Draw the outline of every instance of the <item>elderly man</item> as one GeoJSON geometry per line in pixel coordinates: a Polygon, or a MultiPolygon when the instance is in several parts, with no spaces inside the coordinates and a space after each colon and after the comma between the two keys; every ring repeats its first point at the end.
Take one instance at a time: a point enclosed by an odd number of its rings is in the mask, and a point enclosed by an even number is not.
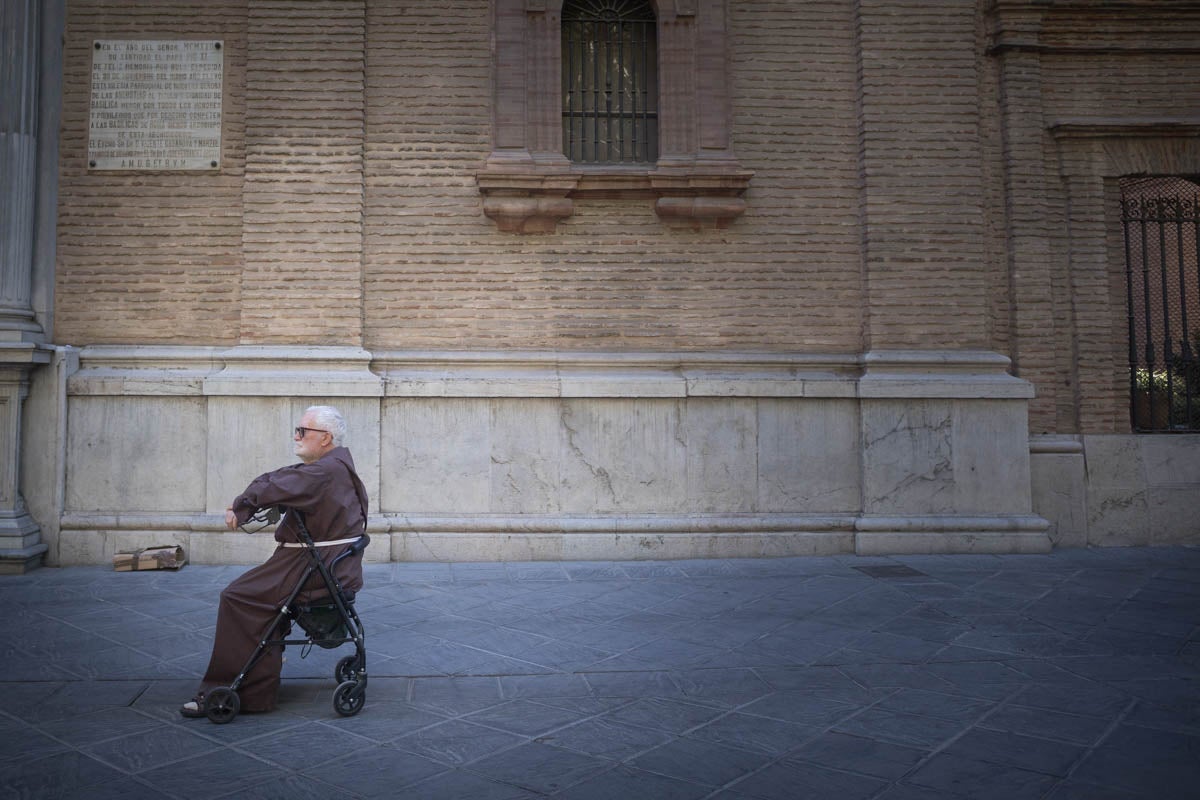
{"type": "MultiPolygon", "coordinates": [[[[368,504],[365,487],[356,473],[351,454],[342,444],[347,426],[341,414],[330,406],[308,407],[294,431],[294,452],[302,462],[258,476],[227,508],[224,521],[232,531],[262,509],[278,505],[302,511],[308,529],[327,565],[350,545],[344,543],[322,548],[322,542],[352,539],[364,533],[368,504]]],[[[255,649],[265,629],[302,576],[309,559],[298,542],[297,524],[293,514],[287,513],[277,527],[274,539],[280,544],[266,562],[238,577],[221,593],[212,655],[197,696],[182,706],[179,713],[187,717],[204,717],[204,694],[210,690],[231,684],[255,649]]],[[[282,647],[268,647],[244,679],[238,692],[242,712],[268,711],[275,708],[282,663],[282,647]]],[[[335,574],[344,589],[356,591],[362,588],[362,553],[341,560],[335,574]]],[[[328,595],[320,575],[314,575],[298,599],[305,602],[328,595]]]]}

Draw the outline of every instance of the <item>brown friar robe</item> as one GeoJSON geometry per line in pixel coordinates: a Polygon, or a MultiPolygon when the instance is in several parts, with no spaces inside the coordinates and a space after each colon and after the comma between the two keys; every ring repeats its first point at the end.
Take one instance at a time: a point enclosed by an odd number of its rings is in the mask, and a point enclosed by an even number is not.
{"type": "MultiPolygon", "coordinates": [[[[339,446],[312,464],[295,464],[258,476],[231,505],[240,525],[261,509],[277,505],[297,509],[304,513],[306,526],[315,542],[352,538],[364,533],[368,503],[365,488],[356,473],[350,451],[339,446]]],[[[240,576],[221,592],[212,655],[200,689],[202,693],[217,687],[231,685],[310,562],[306,549],[280,545],[266,562],[240,576]]],[[[244,679],[238,691],[242,711],[267,711],[275,708],[282,663],[282,647],[269,647],[244,679]]],[[[344,589],[358,591],[363,585],[360,553],[340,561],[335,575],[344,589]]],[[[279,543],[300,541],[294,514],[287,513],[276,528],[275,538],[279,543]]],[[[298,599],[306,601],[327,595],[323,579],[315,572],[298,599]]],[[[349,544],[317,548],[323,560],[329,565],[349,544]]]]}

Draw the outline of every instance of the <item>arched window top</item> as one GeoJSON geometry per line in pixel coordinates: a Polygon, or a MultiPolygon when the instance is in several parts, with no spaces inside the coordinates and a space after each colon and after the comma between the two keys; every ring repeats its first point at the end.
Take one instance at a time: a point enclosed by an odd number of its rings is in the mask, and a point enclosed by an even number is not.
{"type": "Polygon", "coordinates": [[[592,22],[641,22],[654,21],[655,16],[653,8],[648,0],[564,0],[560,19],[567,21],[592,22]]]}

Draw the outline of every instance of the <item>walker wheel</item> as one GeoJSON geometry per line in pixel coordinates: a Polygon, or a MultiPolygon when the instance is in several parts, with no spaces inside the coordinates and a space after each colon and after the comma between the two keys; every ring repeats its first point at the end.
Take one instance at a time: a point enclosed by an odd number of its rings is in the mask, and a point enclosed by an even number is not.
{"type": "Polygon", "coordinates": [[[358,668],[358,659],[357,655],[350,655],[342,658],[338,661],[334,671],[334,675],[335,679],[339,684],[356,680],[358,668]]]}
{"type": "Polygon", "coordinates": [[[233,720],[237,715],[240,709],[240,698],[235,690],[225,687],[220,687],[209,692],[205,698],[204,710],[208,719],[215,724],[224,724],[233,720]]]}
{"type": "Polygon", "coordinates": [[[333,696],[333,706],[336,713],[342,716],[353,716],[361,710],[365,702],[365,682],[360,683],[353,680],[348,680],[341,683],[336,689],[333,696]]]}

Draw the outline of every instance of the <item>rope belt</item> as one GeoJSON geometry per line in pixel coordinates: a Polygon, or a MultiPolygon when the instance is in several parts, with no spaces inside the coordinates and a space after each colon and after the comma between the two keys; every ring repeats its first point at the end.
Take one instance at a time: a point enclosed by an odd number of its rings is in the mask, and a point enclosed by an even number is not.
{"type": "MultiPolygon", "coordinates": [[[[327,541],[314,542],[314,546],[320,548],[352,543],[361,539],[361,535],[356,537],[327,541]]],[[[283,547],[296,548],[301,548],[307,546],[303,543],[299,542],[283,542],[279,544],[283,547]]]]}

